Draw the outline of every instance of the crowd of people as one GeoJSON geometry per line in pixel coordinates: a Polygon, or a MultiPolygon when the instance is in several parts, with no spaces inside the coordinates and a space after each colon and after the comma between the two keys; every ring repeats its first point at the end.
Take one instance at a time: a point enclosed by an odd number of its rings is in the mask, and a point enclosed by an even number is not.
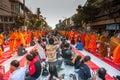
{"type": "Polygon", "coordinates": [[[98,54],[100,55],[101,59],[105,59],[106,57],[110,58],[113,62],[118,64],[118,69],[120,69],[120,56],[119,52],[120,48],[120,39],[119,35],[120,37],[120,32],[118,32],[112,36],[109,36],[109,32],[105,31],[107,32],[100,33],[102,34],[96,32],[92,32],[88,31],[89,32],[81,31],[76,31],[73,30],[69,31],[57,31],[60,33],[64,36],[66,36],[70,41],[71,39],[71,43],[74,44],[76,44],[78,40],[79,42],[79,47],[82,43],[82,46],[78,48],[83,48],[83,49],[93,54],[99,53],[98,54]]]}
{"type": "MultiPolygon", "coordinates": [[[[99,53],[100,53],[102,58],[103,58],[108,55],[107,50],[108,43],[107,39],[108,33],[104,33],[101,37],[96,37],[98,36],[94,33],[85,33],[81,34],[77,32],[57,31],[59,32],[51,31],[42,31],[38,30],[34,31],[28,31],[15,31],[10,34],[9,39],[10,42],[9,43],[11,52],[14,54],[16,50],[16,47],[18,50],[17,55],[20,56],[26,55],[26,64],[23,69],[20,66],[20,62],[16,60],[13,60],[10,64],[10,70],[11,74],[9,78],[11,80],[64,80],[64,76],[59,74],[59,72],[61,69],[62,64],[75,67],[74,68],[75,76],[71,77],[74,78],[71,80],[106,80],[106,78],[105,77],[107,72],[105,68],[101,68],[94,72],[91,72],[91,70],[89,67],[88,63],[90,62],[91,58],[89,55],[86,55],[83,59],[80,55],[76,55],[72,46],[72,45],[76,44],[76,46],[75,46],[78,50],[82,50],[84,49],[90,52],[95,53],[96,53],[97,49],[97,40],[100,39],[99,44],[99,53]],[[29,53],[28,54],[24,47],[26,47],[27,46],[37,46],[37,49],[34,50],[29,53]],[[41,76],[47,76],[43,79],[41,79],[41,76]],[[18,40],[19,42],[19,43],[17,42],[18,40]],[[70,44],[69,42],[70,39],[70,44]],[[61,58],[63,59],[58,59],[61,58]]],[[[1,47],[2,45],[4,43],[1,43],[1,47]]],[[[115,76],[116,80],[118,79],[115,76]]],[[[118,45],[117,50],[119,47],[118,45]]],[[[2,51],[2,46],[1,49],[2,51]]],[[[1,55],[2,57],[2,52],[1,55]]]]}

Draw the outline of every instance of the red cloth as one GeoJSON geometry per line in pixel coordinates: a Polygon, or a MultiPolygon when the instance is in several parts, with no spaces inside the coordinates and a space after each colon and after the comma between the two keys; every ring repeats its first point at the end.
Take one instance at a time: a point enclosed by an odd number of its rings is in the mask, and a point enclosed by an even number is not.
{"type": "Polygon", "coordinates": [[[34,63],[35,65],[35,61],[36,59],[32,61],[29,66],[29,74],[32,75],[36,72],[36,69],[34,63]]]}
{"type": "Polygon", "coordinates": [[[86,33],[84,33],[83,32],[81,41],[84,48],[85,45],[85,39],[86,33]]]}

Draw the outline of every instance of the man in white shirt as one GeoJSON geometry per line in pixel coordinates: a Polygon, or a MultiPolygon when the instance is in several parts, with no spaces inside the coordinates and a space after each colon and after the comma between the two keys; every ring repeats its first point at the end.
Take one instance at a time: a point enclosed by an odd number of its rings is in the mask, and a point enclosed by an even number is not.
{"type": "Polygon", "coordinates": [[[11,74],[9,78],[9,80],[25,80],[25,69],[21,68],[19,68],[19,61],[15,60],[13,60],[10,64],[10,70],[11,74]]]}

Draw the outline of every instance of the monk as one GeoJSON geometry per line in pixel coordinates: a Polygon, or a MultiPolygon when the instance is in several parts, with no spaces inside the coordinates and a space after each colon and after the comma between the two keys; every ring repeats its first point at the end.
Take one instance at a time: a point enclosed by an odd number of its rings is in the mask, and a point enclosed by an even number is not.
{"type": "Polygon", "coordinates": [[[107,46],[108,40],[107,35],[108,37],[108,32],[104,32],[102,36],[100,38],[99,51],[100,54],[102,58],[103,58],[107,56],[108,56],[107,46]]]}
{"type": "Polygon", "coordinates": [[[77,40],[77,32],[74,32],[74,39],[76,45],[78,41],[77,40]]]}
{"type": "Polygon", "coordinates": [[[31,39],[32,41],[32,34],[30,30],[27,31],[27,36],[26,43],[29,47],[30,44],[31,39]]]}
{"type": "Polygon", "coordinates": [[[26,46],[24,35],[22,31],[19,31],[19,36],[21,43],[22,44],[24,45],[22,46],[26,46]]]}
{"type": "Polygon", "coordinates": [[[113,35],[110,39],[110,57],[113,56],[113,52],[118,45],[119,43],[120,45],[120,38],[117,37],[117,34],[113,35]]]}
{"type": "Polygon", "coordinates": [[[20,45],[19,34],[17,30],[15,30],[13,34],[14,34],[15,45],[15,49],[17,49],[20,45]]]}
{"type": "Polygon", "coordinates": [[[119,67],[119,71],[120,69],[120,43],[115,49],[113,53],[113,62],[118,63],[119,67]]]}
{"type": "Polygon", "coordinates": [[[2,40],[0,38],[0,57],[2,57],[2,40]]]}
{"type": "Polygon", "coordinates": [[[3,52],[4,50],[3,45],[4,41],[4,37],[3,34],[0,34],[0,38],[1,42],[0,44],[2,49],[3,52]]]}
{"type": "Polygon", "coordinates": [[[96,53],[97,45],[96,43],[97,37],[96,33],[93,33],[91,36],[91,37],[89,45],[89,51],[93,53],[96,53]]]}
{"type": "Polygon", "coordinates": [[[72,31],[71,30],[69,37],[70,35],[70,40],[72,40],[74,36],[74,32],[72,31]]]}
{"type": "Polygon", "coordinates": [[[85,45],[85,38],[86,34],[87,33],[83,32],[81,38],[82,44],[84,48],[85,45]]]}
{"type": "Polygon", "coordinates": [[[85,37],[85,44],[84,49],[88,51],[88,47],[91,39],[91,33],[88,32],[85,37]]]}
{"type": "Polygon", "coordinates": [[[15,50],[16,45],[16,41],[15,37],[16,39],[14,32],[11,31],[10,35],[9,33],[10,42],[9,40],[10,50],[12,53],[13,54],[15,50]]]}

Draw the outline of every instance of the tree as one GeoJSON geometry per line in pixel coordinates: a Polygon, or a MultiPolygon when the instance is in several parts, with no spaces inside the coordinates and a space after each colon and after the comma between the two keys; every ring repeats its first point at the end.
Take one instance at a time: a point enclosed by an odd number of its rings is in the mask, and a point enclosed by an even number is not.
{"type": "Polygon", "coordinates": [[[14,28],[18,29],[19,28],[24,25],[24,17],[23,19],[20,15],[19,17],[15,17],[15,21],[14,28]]]}
{"type": "Polygon", "coordinates": [[[40,27],[43,25],[43,21],[39,19],[37,20],[36,20],[35,24],[35,28],[40,27]]]}
{"type": "Polygon", "coordinates": [[[93,5],[86,5],[88,6],[84,6],[83,9],[83,20],[87,23],[89,21],[93,21],[94,20],[96,15],[100,12],[100,9],[97,7],[93,5]]]}
{"type": "Polygon", "coordinates": [[[86,23],[90,22],[88,21],[93,21],[94,20],[96,15],[99,14],[100,10],[99,8],[92,4],[92,3],[96,1],[97,0],[88,0],[87,4],[84,6],[82,7],[80,4],[78,7],[76,10],[77,10],[77,14],[74,15],[72,19],[76,27],[77,26],[82,26],[83,22],[86,23]]]}
{"type": "Polygon", "coordinates": [[[81,26],[81,21],[82,21],[80,16],[80,12],[79,14],[75,14],[72,18],[72,19],[74,22],[75,26],[81,26]]]}

